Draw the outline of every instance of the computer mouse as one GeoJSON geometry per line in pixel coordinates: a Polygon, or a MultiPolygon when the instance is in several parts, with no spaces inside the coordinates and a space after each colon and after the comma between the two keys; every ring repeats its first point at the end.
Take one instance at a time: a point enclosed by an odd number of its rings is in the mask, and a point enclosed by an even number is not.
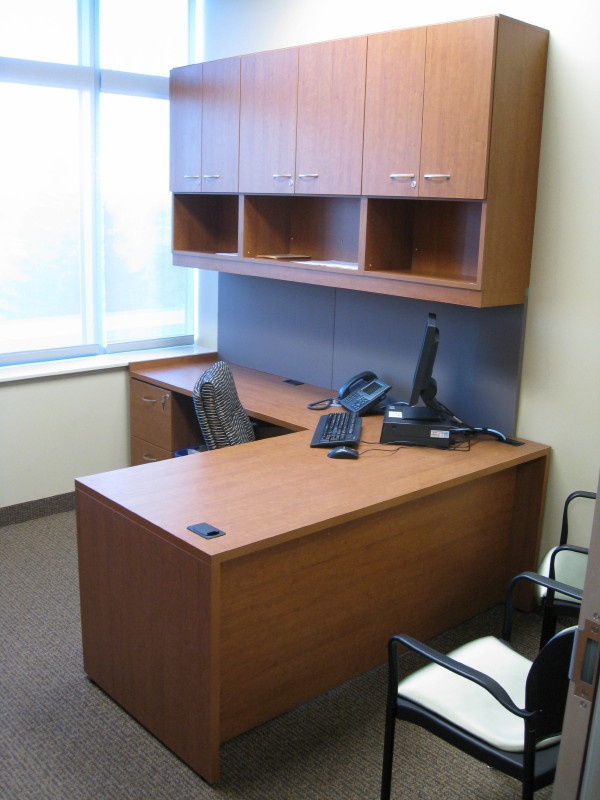
{"type": "Polygon", "coordinates": [[[356,449],[346,446],[339,446],[334,448],[328,452],[328,457],[332,458],[341,459],[356,459],[359,457],[359,453],[356,449]]]}

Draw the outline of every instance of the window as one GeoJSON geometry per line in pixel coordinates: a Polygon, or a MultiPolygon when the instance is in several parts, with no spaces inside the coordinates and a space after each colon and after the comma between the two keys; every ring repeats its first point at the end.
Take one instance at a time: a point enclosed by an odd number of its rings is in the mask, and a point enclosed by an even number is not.
{"type": "Polygon", "coordinates": [[[168,74],[171,67],[193,61],[194,0],[41,0],[0,0],[0,101],[3,123],[0,127],[0,242],[2,287],[0,291],[0,364],[10,364],[194,342],[194,271],[171,266],[171,203],[168,185],[168,74]]]}

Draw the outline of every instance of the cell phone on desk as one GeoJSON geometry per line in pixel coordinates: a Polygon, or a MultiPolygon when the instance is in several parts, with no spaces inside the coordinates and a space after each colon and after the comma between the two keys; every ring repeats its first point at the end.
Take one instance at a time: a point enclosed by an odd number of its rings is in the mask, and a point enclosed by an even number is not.
{"type": "Polygon", "coordinates": [[[384,399],[391,386],[382,381],[372,371],[364,371],[354,376],[341,387],[338,394],[338,401],[347,410],[356,412],[361,416],[384,399]]]}

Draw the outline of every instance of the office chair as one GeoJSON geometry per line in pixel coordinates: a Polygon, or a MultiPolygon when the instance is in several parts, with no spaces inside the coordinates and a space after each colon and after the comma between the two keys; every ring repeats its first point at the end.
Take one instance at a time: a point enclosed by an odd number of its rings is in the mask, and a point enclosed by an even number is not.
{"type": "Polygon", "coordinates": [[[464,645],[445,656],[408,635],[393,636],[388,643],[388,689],[381,790],[381,800],[390,798],[396,719],[403,719],[422,727],[466,753],[496,769],[522,781],[522,800],[533,800],[534,791],[552,783],[555,772],[569,681],[568,674],[576,627],[558,632],[540,651],[532,662],[517,652],[510,646],[514,587],[522,578],[580,600],[583,591],[532,572],[524,572],[513,578],[508,589],[501,638],[487,636],[464,645]],[[400,680],[398,650],[401,645],[424,656],[430,663],[400,680]]]}
{"type": "MultiPolygon", "coordinates": [[[[572,502],[577,499],[596,499],[596,492],[576,491],[567,496],[563,509],[561,529],[559,544],[549,550],[538,568],[538,573],[579,588],[583,588],[588,558],[588,548],[568,544],[569,520],[569,508],[572,502]]],[[[555,634],[558,617],[578,618],[580,609],[580,603],[570,598],[559,595],[549,597],[550,590],[546,591],[545,587],[539,586],[536,594],[538,600],[543,607],[543,618],[541,640],[543,645],[555,634]]]]}
{"type": "Polygon", "coordinates": [[[254,428],[239,399],[232,373],[228,364],[223,361],[218,361],[205,371],[196,382],[193,391],[193,400],[196,414],[207,449],[215,449],[255,440],[254,428]]]}

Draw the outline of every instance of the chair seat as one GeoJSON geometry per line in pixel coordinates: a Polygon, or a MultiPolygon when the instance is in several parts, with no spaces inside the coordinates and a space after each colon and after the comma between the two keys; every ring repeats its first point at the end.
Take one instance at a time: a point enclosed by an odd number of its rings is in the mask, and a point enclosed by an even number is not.
{"type": "MultiPolygon", "coordinates": [[[[557,554],[555,562],[555,572],[554,577],[564,583],[577,587],[583,587],[584,583],[588,560],[587,555],[575,552],[564,551],[557,554]]],[[[543,575],[549,576],[551,558],[555,548],[551,548],[548,552],[540,564],[538,572],[543,575]]],[[[569,602],[576,606],[581,605],[565,595],[560,593],[555,593],[555,600],[569,602]]],[[[547,593],[545,588],[537,585],[534,590],[540,603],[547,593]]]]}
{"type": "MultiPolygon", "coordinates": [[[[398,697],[410,700],[448,720],[493,746],[507,751],[520,752],[524,751],[524,723],[522,719],[505,709],[488,691],[474,683],[432,662],[399,682],[398,697]]],[[[448,654],[453,659],[484,673],[498,682],[506,691],[517,706],[522,709],[525,705],[525,685],[532,662],[512,649],[508,644],[492,636],[487,636],[460,647],[448,654]]],[[[556,739],[544,741],[544,747],[554,743],[556,739]]]]}
{"type": "Polygon", "coordinates": [[[548,785],[554,778],[560,745],[560,737],[569,688],[569,665],[572,658],[576,629],[572,627],[553,635],[539,649],[532,662],[510,646],[513,617],[514,593],[521,580],[543,584],[550,589],[580,597],[582,591],[526,570],[514,576],[507,589],[501,638],[487,636],[468,643],[445,655],[408,634],[397,634],[388,639],[388,688],[380,800],[390,800],[396,723],[400,720],[422,727],[467,754],[522,782],[522,800],[534,800],[534,792],[548,785]],[[428,660],[426,666],[402,679],[402,647],[428,660]]]}

